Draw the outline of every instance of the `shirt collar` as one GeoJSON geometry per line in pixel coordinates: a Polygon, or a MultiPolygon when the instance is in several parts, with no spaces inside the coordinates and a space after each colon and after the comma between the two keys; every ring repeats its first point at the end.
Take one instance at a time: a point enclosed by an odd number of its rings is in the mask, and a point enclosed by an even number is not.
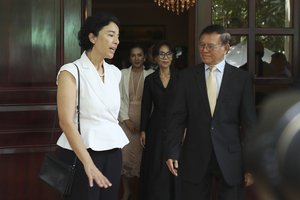
{"type": "MultiPolygon", "coordinates": [[[[223,73],[225,66],[225,59],[222,60],[222,61],[217,64],[216,65],[217,70],[223,73]]],[[[205,70],[208,70],[209,68],[209,67],[206,63],[205,65],[205,70]]]]}
{"type": "MultiPolygon", "coordinates": [[[[83,66],[83,68],[95,67],[91,61],[88,57],[86,53],[86,51],[84,51],[81,56],[81,60],[82,58],[85,63],[83,66]]],[[[104,58],[103,62],[103,66],[105,69],[108,65],[108,64],[105,60],[104,58]]]]}

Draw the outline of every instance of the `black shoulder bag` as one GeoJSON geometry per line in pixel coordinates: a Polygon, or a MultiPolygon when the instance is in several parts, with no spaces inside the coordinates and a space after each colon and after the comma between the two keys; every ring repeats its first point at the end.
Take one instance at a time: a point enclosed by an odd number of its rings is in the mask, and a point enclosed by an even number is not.
{"type": "MultiPolygon", "coordinates": [[[[67,164],[62,161],[58,158],[58,156],[53,153],[47,153],[44,158],[39,174],[39,178],[58,191],[63,195],[68,197],[71,193],[75,172],[75,168],[77,160],[77,156],[75,155],[74,161],[72,165],[67,164]]],[[[78,130],[80,134],[80,80],[80,76],[78,66],[74,63],[77,69],[78,75],[78,104],[77,108],[78,112],[78,130]]],[[[53,135],[55,124],[56,119],[54,119],[54,120],[51,139],[53,135]]]]}

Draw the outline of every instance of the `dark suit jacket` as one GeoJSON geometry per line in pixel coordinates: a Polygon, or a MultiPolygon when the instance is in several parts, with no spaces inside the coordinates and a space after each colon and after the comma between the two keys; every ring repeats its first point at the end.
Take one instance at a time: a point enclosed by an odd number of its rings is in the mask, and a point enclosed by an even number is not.
{"type": "Polygon", "coordinates": [[[211,116],[206,88],[205,69],[204,64],[199,65],[182,71],[179,77],[179,86],[178,91],[170,110],[170,115],[167,132],[166,145],[166,150],[167,158],[179,159],[183,128],[187,127],[186,137],[182,145],[182,152],[179,162],[179,172],[181,177],[185,180],[196,183],[200,182],[207,169],[211,155],[213,149],[215,154],[223,175],[227,183],[231,185],[241,184],[243,180],[242,151],[242,141],[241,126],[246,136],[255,124],[255,106],[252,87],[252,82],[249,73],[232,66],[226,63],[215,110],[215,114],[212,118],[211,116]]]}

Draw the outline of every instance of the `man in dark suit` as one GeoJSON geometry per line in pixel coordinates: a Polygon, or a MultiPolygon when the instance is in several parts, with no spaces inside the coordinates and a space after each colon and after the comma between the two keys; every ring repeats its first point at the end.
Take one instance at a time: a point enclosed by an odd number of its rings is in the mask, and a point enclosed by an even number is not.
{"type": "Polygon", "coordinates": [[[182,200],[210,200],[213,177],[215,181],[217,199],[222,200],[237,200],[244,199],[244,194],[243,189],[245,185],[249,185],[251,181],[249,174],[244,172],[242,162],[242,139],[249,134],[255,123],[255,106],[251,78],[248,72],[244,71],[232,66],[225,62],[225,56],[229,49],[230,34],[226,32],[223,26],[217,25],[210,25],[203,30],[199,39],[199,52],[203,63],[182,71],[180,75],[178,90],[177,95],[170,109],[170,116],[168,128],[166,136],[166,148],[167,164],[170,171],[176,176],[179,174],[181,178],[182,200]],[[182,140],[184,129],[186,127],[186,134],[184,140],[182,140]],[[212,75],[213,87],[211,82],[210,82],[212,75]]]}

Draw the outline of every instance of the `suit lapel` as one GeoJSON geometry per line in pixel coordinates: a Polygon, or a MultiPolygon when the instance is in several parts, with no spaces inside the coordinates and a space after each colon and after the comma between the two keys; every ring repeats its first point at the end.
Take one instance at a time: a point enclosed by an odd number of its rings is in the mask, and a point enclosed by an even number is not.
{"type": "MultiPolygon", "coordinates": [[[[131,73],[132,66],[128,68],[129,69],[125,71],[124,78],[124,86],[129,86],[130,75],[131,73]]],[[[129,95],[129,87],[125,87],[125,92],[128,97],[129,95]]]]}
{"type": "Polygon", "coordinates": [[[153,73],[156,73],[154,75],[154,79],[153,79],[156,85],[158,85],[158,87],[164,89],[163,85],[161,81],[159,73],[159,69],[153,73]]]}
{"type": "Polygon", "coordinates": [[[229,87],[230,89],[230,81],[232,76],[232,72],[231,68],[226,65],[228,65],[227,63],[225,64],[224,73],[222,79],[220,88],[216,104],[215,113],[218,111],[218,107],[219,107],[221,103],[223,98],[224,98],[226,91],[226,89],[227,91],[229,87]]]}
{"type": "Polygon", "coordinates": [[[206,85],[205,70],[204,64],[199,64],[201,65],[198,65],[196,70],[195,77],[195,81],[198,88],[199,93],[196,94],[200,94],[200,97],[198,98],[201,98],[205,105],[206,111],[207,111],[209,115],[211,115],[210,110],[210,108],[208,98],[206,85]]]}
{"type": "Polygon", "coordinates": [[[177,75],[177,71],[174,69],[170,69],[171,76],[170,77],[169,84],[168,82],[167,88],[172,88],[175,83],[175,82],[177,78],[176,79],[177,75]]]}

